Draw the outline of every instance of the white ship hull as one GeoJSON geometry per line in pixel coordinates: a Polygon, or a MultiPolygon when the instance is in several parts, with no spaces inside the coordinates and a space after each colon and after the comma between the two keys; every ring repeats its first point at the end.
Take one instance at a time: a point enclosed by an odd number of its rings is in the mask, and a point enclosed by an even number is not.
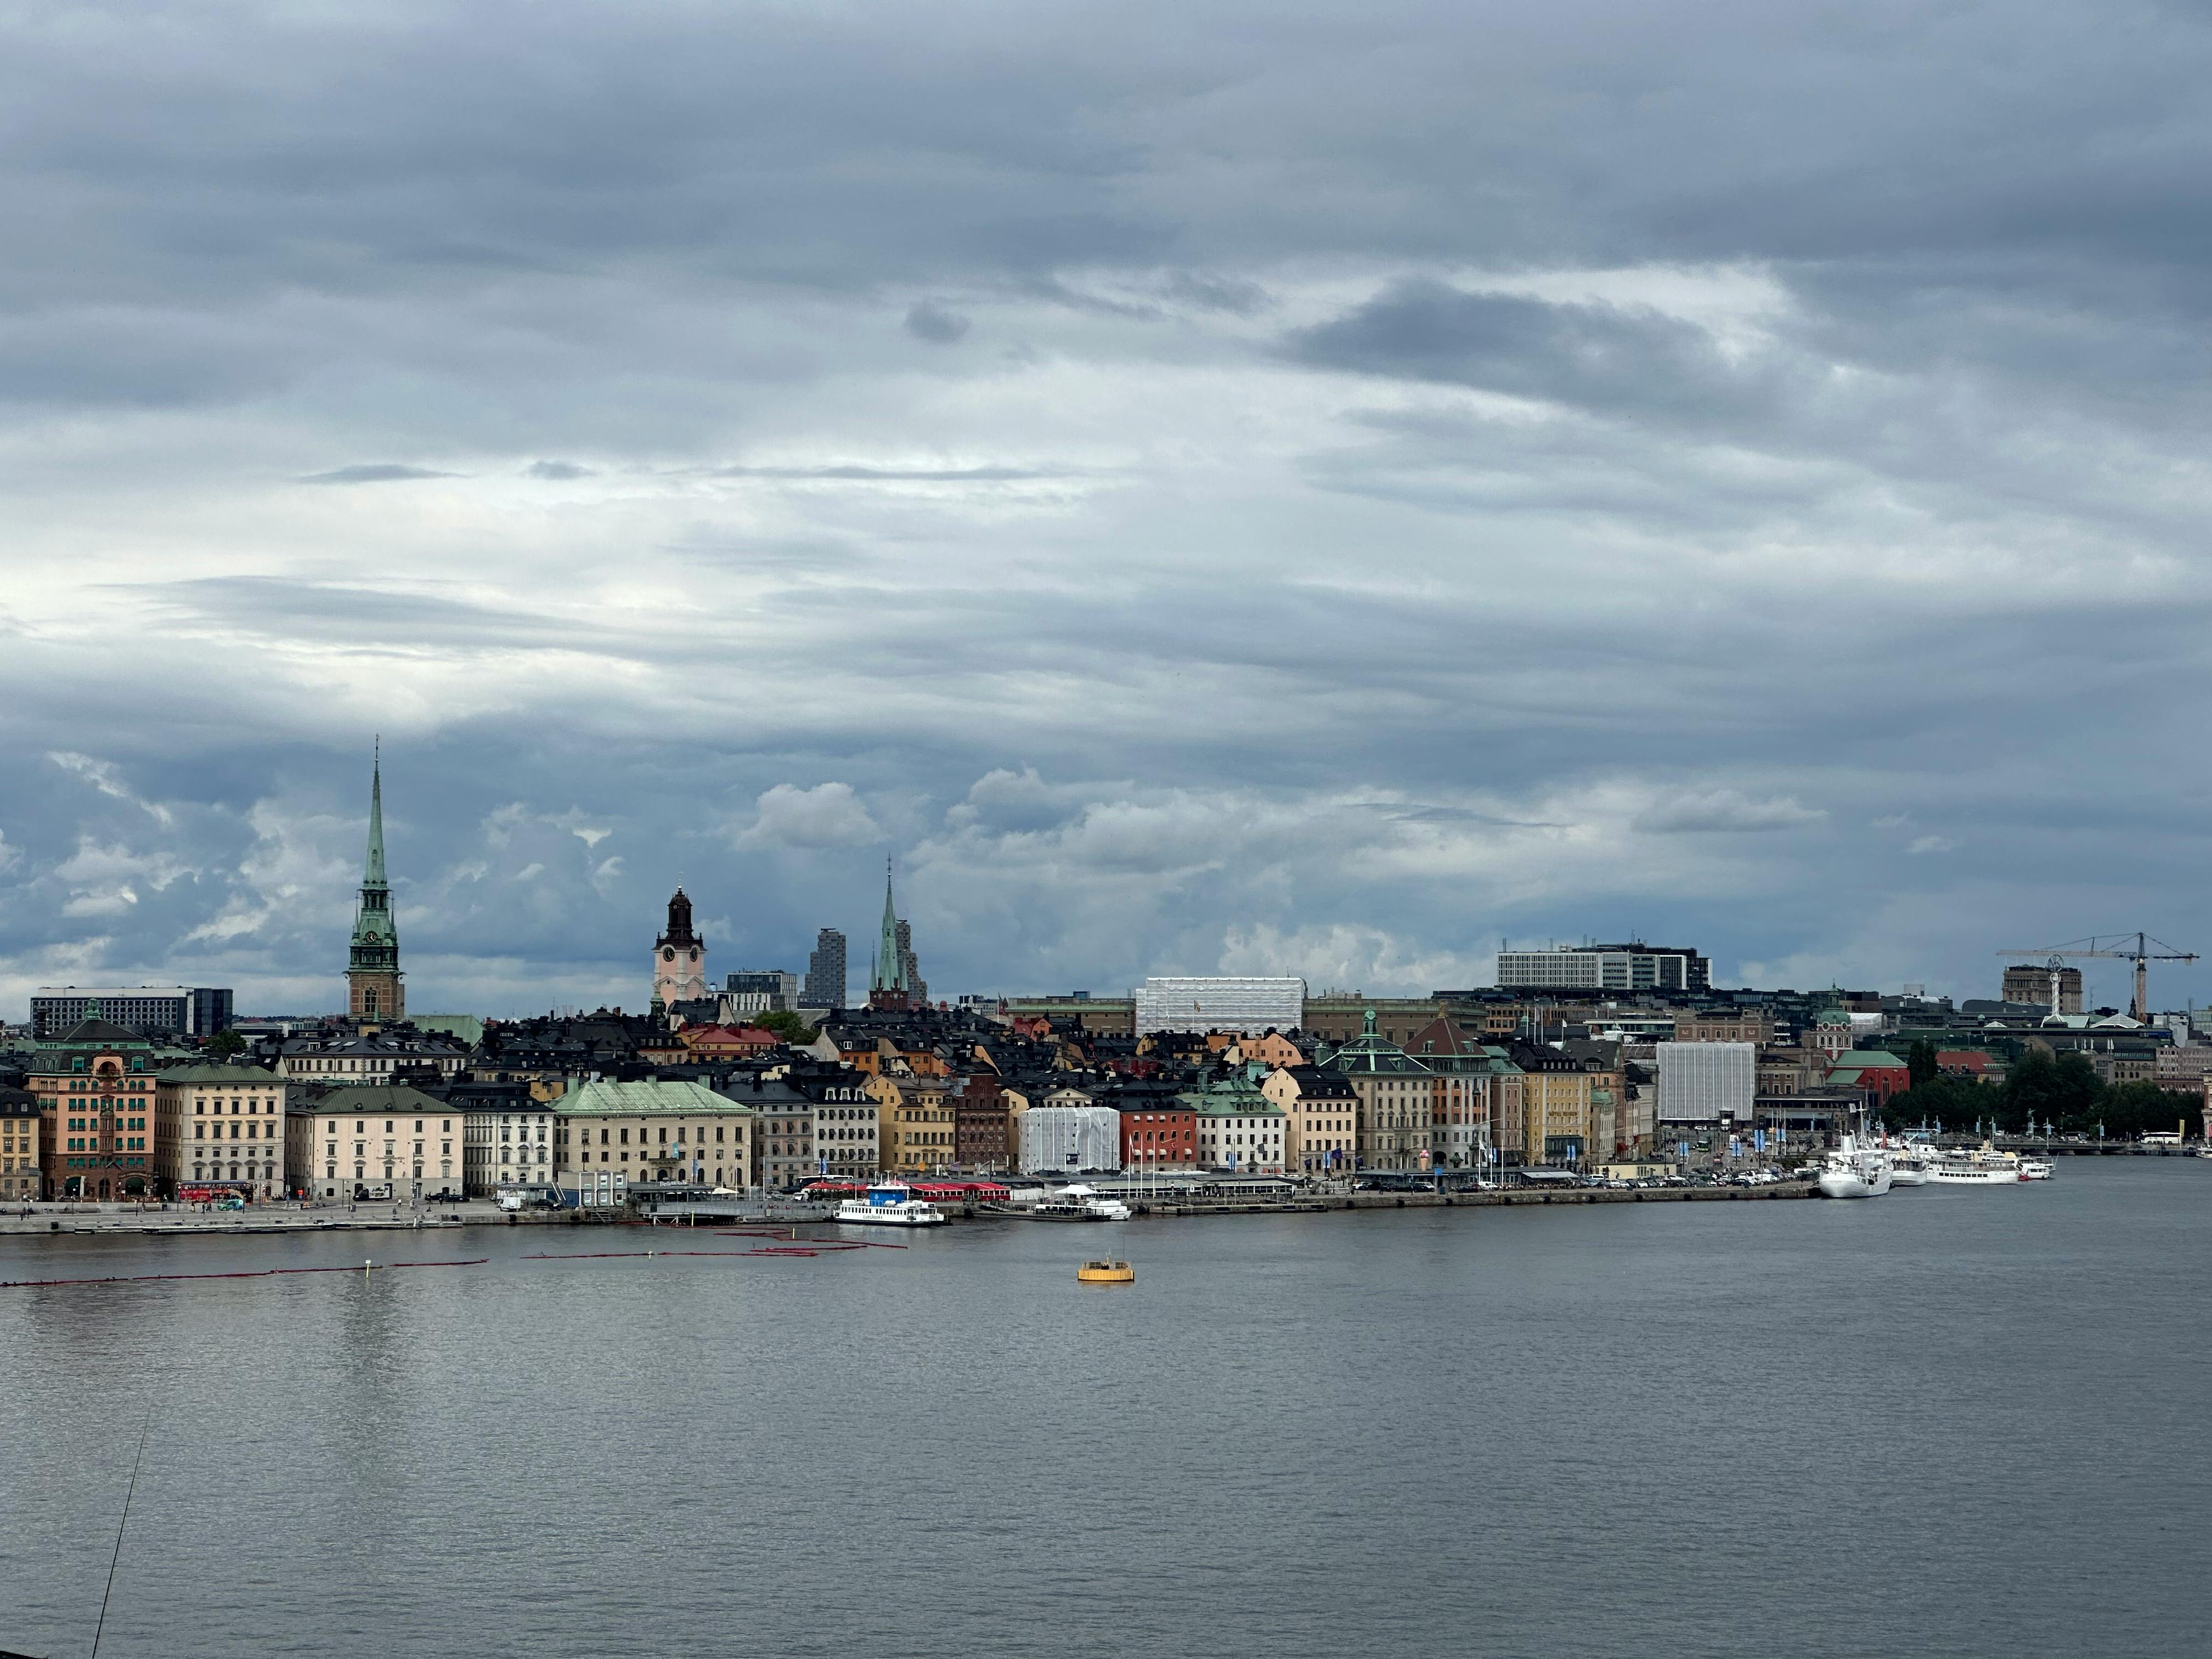
{"type": "Polygon", "coordinates": [[[2026,1179],[2016,1167],[2002,1165],[1960,1164],[1936,1165],[1931,1171],[1935,1182],[1939,1185],[2017,1186],[2026,1179]]]}
{"type": "Polygon", "coordinates": [[[1888,1167],[1883,1166],[1869,1172],[1855,1169],[1831,1167],[1823,1170],[1817,1178],[1816,1185],[1822,1196],[1835,1199],[1863,1198],[1882,1195],[1890,1190],[1893,1176],[1888,1167]]]}
{"type": "Polygon", "coordinates": [[[1899,1187],[1928,1185],[1931,1179],[1926,1166],[1899,1164],[1893,1166],[1892,1175],[1893,1185],[1899,1187]]]}
{"type": "Polygon", "coordinates": [[[839,1224],[874,1226],[921,1227],[945,1224],[946,1218],[931,1206],[917,1201],[891,1205],[870,1205],[861,1200],[845,1200],[832,1219],[839,1224]]]}

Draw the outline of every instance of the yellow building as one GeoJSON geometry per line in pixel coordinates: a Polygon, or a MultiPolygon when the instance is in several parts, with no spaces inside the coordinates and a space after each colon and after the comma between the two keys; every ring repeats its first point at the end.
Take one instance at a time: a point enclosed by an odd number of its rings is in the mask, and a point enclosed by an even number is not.
{"type": "Polygon", "coordinates": [[[21,1203],[34,1200],[42,1196],[39,1139],[41,1120],[38,1097],[26,1091],[0,1086],[0,1203],[21,1203]]]}
{"type": "Polygon", "coordinates": [[[1284,1155],[1285,1170],[1297,1174],[1322,1175],[1352,1169],[1357,1158],[1359,1098],[1349,1079],[1339,1073],[1316,1066],[1278,1066],[1261,1084],[1261,1093],[1286,1115],[1284,1155]]]}
{"type": "Polygon", "coordinates": [[[590,1206],[620,1204],[641,1185],[678,1183],[741,1189],[757,1184],[759,1112],[694,1082],[653,1079],[625,1082],[592,1081],[563,1097],[555,1106],[555,1180],[567,1201],[590,1206]]]}
{"type": "Polygon", "coordinates": [[[1609,1132],[1616,1098],[1615,1073],[1547,1048],[1521,1045],[1512,1055],[1522,1073],[1518,1110],[1500,1144],[1508,1152],[1518,1151],[1524,1164],[1572,1165],[1595,1155],[1613,1153],[1610,1132],[1602,1148],[1597,1145],[1599,1108],[1602,1108],[1609,1132]]]}
{"type": "Polygon", "coordinates": [[[908,1177],[942,1172],[955,1163],[957,1145],[955,1116],[946,1079],[884,1073],[871,1079],[865,1089],[878,1107],[878,1143],[881,1170],[908,1177]]]}

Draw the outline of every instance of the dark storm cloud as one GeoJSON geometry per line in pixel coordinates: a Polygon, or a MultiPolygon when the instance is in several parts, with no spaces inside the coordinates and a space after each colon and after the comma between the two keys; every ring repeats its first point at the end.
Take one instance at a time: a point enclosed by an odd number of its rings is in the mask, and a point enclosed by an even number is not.
{"type": "Polygon", "coordinates": [[[1163,4],[877,12],[495,2],[328,10],[126,5],[57,27],[0,23],[0,488],[17,557],[0,627],[0,994],[80,968],[234,975],[264,1005],[325,1006],[358,853],[365,739],[390,733],[396,856],[424,1004],[509,1009],[636,988],[637,945],[678,869],[705,891],[719,957],[793,963],[818,924],[869,925],[880,841],[897,852],[939,985],[1115,984],[1155,966],[1274,968],[1396,989],[1480,979],[1496,935],[1664,928],[1778,975],[1978,981],[1990,930],[2071,937],[2150,912],[2205,939],[2191,684],[2206,671],[2207,253],[2212,253],[2212,28],[2172,6],[1712,5],[1163,4]]]}

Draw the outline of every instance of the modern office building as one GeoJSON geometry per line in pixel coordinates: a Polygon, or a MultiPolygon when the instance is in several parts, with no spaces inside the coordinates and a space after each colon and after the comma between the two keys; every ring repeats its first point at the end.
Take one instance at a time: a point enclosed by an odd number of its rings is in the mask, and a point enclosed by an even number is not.
{"type": "Polygon", "coordinates": [[[1133,992],[1135,1031],[1141,1036],[1163,1031],[1181,1032],[1235,1031],[1255,1034],[1271,1029],[1287,1032],[1300,1026],[1307,988],[1303,978],[1243,976],[1151,976],[1133,992]]]}
{"type": "Polygon", "coordinates": [[[1660,990],[1700,992],[1710,988],[1710,960],[1693,950],[1656,946],[1636,943],[1553,947],[1539,951],[1500,950],[1497,957],[1497,984],[1505,988],[1634,992],[1660,990]]]}
{"type": "Polygon", "coordinates": [[[793,1009],[799,1006],[799,976],[782,969],[735,970],[726,974],[724,994],[724,1015],[757,1013],[793,1009]]]}
{"type": "Polygon", "coordinates": [[[234,992],[228,988],[143,986],[133,988],[40,988],[30,1000],[33,1036],[42,1039],[61,1036],[87,1018],[97,1018],[131,1030],[205,1037],[228,1028],[233,1022],[234,992]]]}
{"type": "Polygon", "coordinates": [[[825,927],[818,931],[817,946],[810,955],[804,985],[803,1006],[811,1008],[842,1008],[847,1003],[847,943],[845,935],[839,930],[825,927]]]}
{"type": "Polygon", "coordinates": [[[1757,1075],[1756,1047],[1749,1042],[1663,1042],[1656,1044],[1658,1074],[1657,1121],[1662,1123],[1716,1124],[1724,1118],[1740,1124],[1752,1121],[1757,1075]]]}

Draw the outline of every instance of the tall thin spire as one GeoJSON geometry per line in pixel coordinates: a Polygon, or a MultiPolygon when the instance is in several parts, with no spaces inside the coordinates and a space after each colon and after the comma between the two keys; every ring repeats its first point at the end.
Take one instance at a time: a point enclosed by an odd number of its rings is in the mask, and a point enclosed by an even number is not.
{"type": "Polygon", "coordinates": [[[893,892],[893,860],[886,856],[886,893],[879,939],[872,979],[873,991],[906,991],[903,963],[897,939],[897,924],[893,892]]]}
{"type": "Polygon", "coordinates": [[[375,739],[373,763],[372,801],[368,848],[363,884],[382,887],[387,884],[381,811],[380,772],[380,733],[375,739]]]}

